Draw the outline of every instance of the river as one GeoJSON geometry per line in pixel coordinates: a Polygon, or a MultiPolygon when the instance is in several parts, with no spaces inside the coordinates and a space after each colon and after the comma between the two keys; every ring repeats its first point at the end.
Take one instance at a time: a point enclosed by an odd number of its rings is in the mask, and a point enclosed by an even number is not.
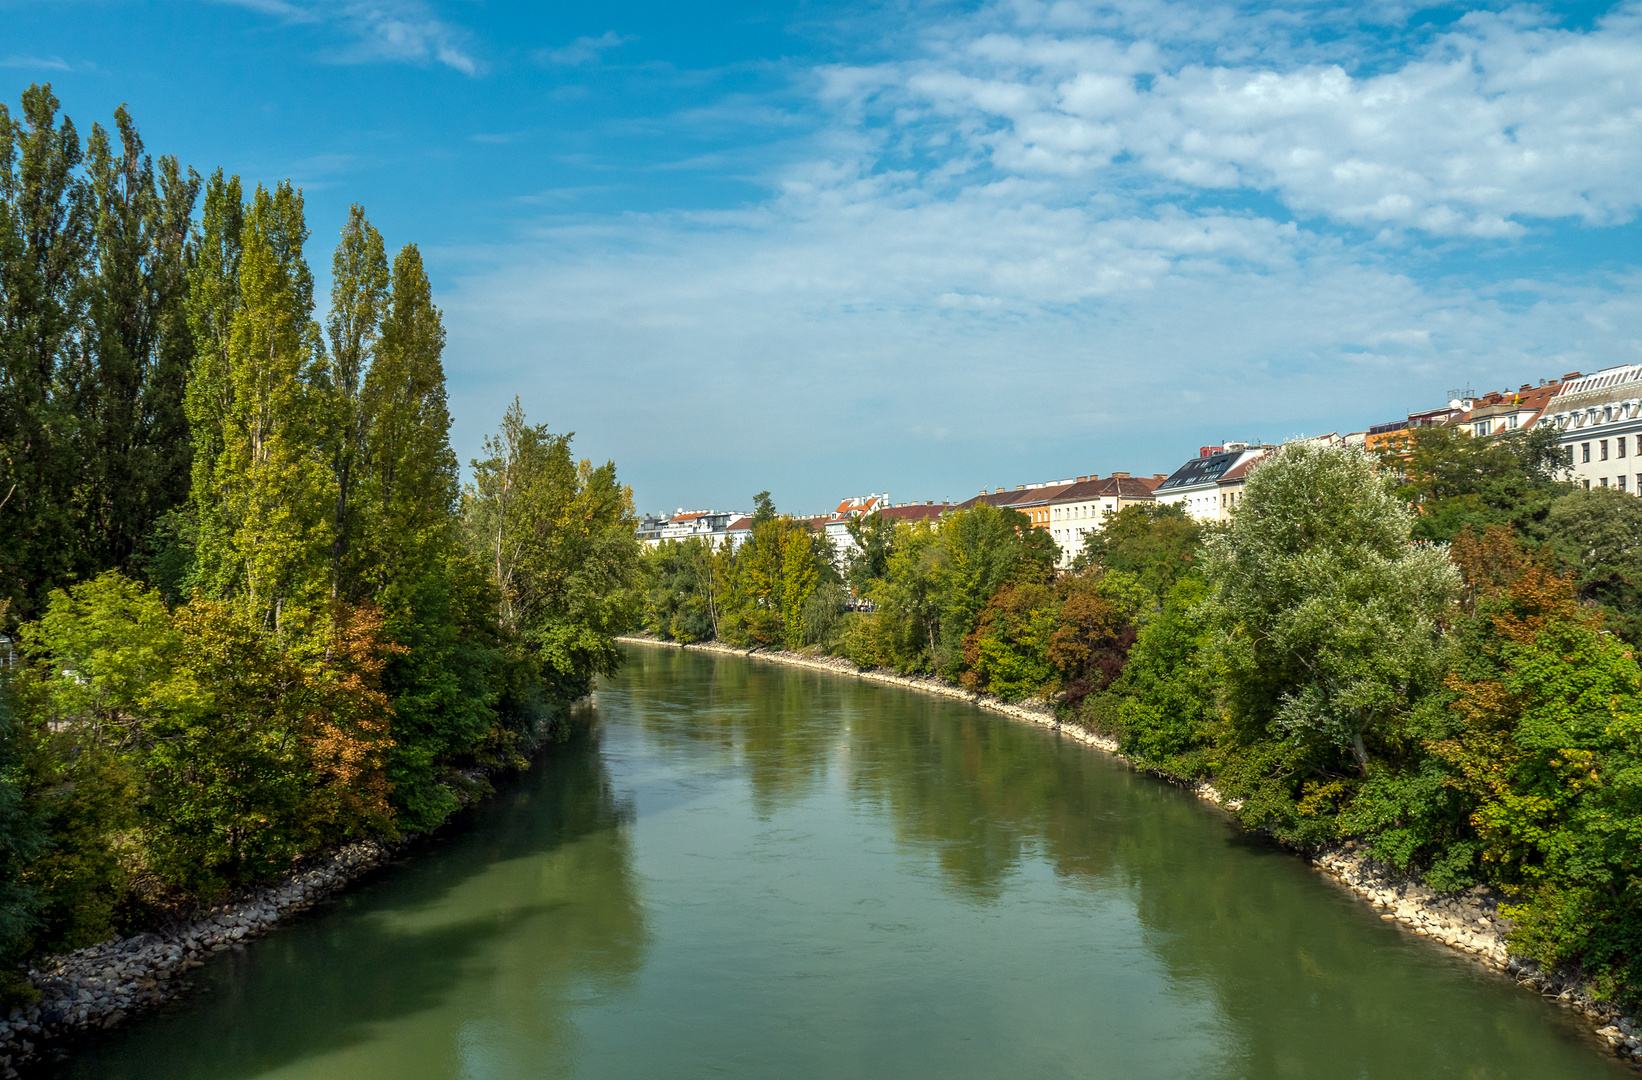
{"type": "Polygon", "coordinates": [[[600,682],[593,727],[448,830],[338,899],[195,973],[195,992],[82,1046],[51,1075],[104,1080],[534,1080],[541,1078],[1170,1078],[1585,1078],[1630,1076],[1574,1018],[1459,957],[1388,924],[1293,857],[1240,833],[1216,811],[1085,746],[949,699],[738,657],[636,647],[618,676],[600,682]]]}

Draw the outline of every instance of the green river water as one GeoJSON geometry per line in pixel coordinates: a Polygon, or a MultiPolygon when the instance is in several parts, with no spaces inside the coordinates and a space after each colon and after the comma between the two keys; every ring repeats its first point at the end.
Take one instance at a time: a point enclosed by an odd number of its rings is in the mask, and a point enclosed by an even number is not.
{"type": "Polygon", "coordinates": [[[1242,835],[1215,811],[1082,745],[944,698],[738,657],[632,647],[622,673],[600,683],[594,727],[442,836],[425,842],[342,897],[196,972],[193,994],[78,1049],[53,1075],[104,1080],[536,1080],[540,1078],[1282,1078],[1589,1078],[1633,1075],[1601,1052],[1583,1025],[1529,993],[1389,924],[1290,856],[1242,835]]]}

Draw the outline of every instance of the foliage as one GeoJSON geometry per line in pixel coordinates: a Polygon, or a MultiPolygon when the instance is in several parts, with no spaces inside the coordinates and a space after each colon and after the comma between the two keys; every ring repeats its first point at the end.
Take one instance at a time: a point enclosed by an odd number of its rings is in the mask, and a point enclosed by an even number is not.
{"type": "Polygon", "coordinates": [[[1400,478],[1399,495],[1417,509],[1414,538],[1447,542],[1468,526],[1480,530],[1492,525],[1508,525],[1524,536],[1538,536],[1553,501],[1572,487],[1566,481],[1566,454],[1554,429],[1543,427],[1523,429],[1477,438],[1460,428],[1444,425],[1417,428],[1399,433],[1381,451],[1380,460],[1388,472],[1400,478]]]}
{"type": "Polygon", "coordinates": [[[293,858],[347,838],[432,829],[482,786],[474,771],[520,765],[571,701],[620,660],[612,636],[630,625],[638,560],[629,495],[611,466],[572,461],[567,437],[526,426],[516,405],[503,422],[512,457],[480,466],[464,500],[449,439],[441,318],[416,246],[393,257],[359,205],[352,208],[335,253],[325,330],[317,323],[302,193],[287,182],[250,193],[219,169],[206,181],[171,158],[150,159],[125,109],[83,143],[47,87],[30,87],[18,121],[0,106],[0,629],[19,617],[27,665],[0,687],[0,960],[30,948],[73,948],[289,866],[293,858]]]}
{"type": "Polygon", "coordinates": [[[1087,533],[1083,547],[1073,562],[1074,569],[1102,568],[1132,575],[1160,602],[1178,580],[1192,571],[1197,562],[1202,538],[1202,525],[1187,514],[1181,504],[1153,504],[1126,505],[1106,520],[1101,528],[1087,533]]]}

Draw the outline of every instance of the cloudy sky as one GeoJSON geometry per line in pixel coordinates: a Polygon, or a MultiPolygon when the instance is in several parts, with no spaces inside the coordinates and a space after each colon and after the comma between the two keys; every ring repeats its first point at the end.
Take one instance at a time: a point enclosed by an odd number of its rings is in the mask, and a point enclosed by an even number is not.
{"type": "Polygon", "coordinates": [[[1017,2],[499,3],[494,0],[266,0],[155,4],[0,0],[0,63],[11,103],[30,81],[50,81],[82,130],[128,102],[151,149],[267,184],[289,176],[305,189],[321,272],[350,202],[361,202],[392,245],[416,241],[429,258],[449,330],[447,362],[459,455],[469,458],[515,394],[533,419],[576,434],[580,453],[616,460],[642,508],[745,507],[766,487],[783,509],[813,511],[848,494],[888,490],[895,499],[963,499],[979,489],[1089,473],[1170,471],[1204,444],[1354,430],[1444,401],[1452,388],[1495,389],[1642,359],[1642,5],[1419,7],[1409,5],[1017,2]]]}

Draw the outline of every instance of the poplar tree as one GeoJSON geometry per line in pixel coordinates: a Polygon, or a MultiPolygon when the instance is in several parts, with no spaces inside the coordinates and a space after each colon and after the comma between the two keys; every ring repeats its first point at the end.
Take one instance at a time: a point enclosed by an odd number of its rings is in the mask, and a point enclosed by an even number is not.
{"type": "Polygon", "coordinates": [[[366,381],[365,402],[370,421],[370,473],[375,500],[375,548],[383,576],[379,591],[395,573],[426,572],[430,559],[449,551],[458,497],[457,462],[449,443],[450,420],[442,361],[445,333],[417,247],[408,244],[396,257],[393,268],[391,304],[383,324],[380,353],[366,381]]]}
{"type": "Polygon", "coordinates": [[[88,353],[75,411],[81,426],[77,506],[88,562],[97,568],[132,568],[159,518],[188,498],[190,447],[182,397],[194,346],[183,309],[187,287],[184,259],[200,179],[191,172],[184,176],[174,158],[161,158],[158,173],[124,107],[115,112],[118,149],[99,125],[88,141],[88,192],[95,264],[84,345],[88,353]]]}
{"type": "Polygon", "coordinates": [[[312,276],[301,255],[307,235],[301,195],[286,181],[270,192],[259,185],[245,216],[239,274],[240,303],[232,319],[227,352],[227,383],[232,399],[215,477],[231,532],[210,544],[202,531],[199,553],[203,578],[221,583],[257,626],[273,630],[288,648],[314,627],[327,593],[330,549],[326,518],[335,504],[335,478],[316,449],[323,438],[325,396],[314,386],[323,360],[319,329],[313,320],[312,276]]]}
{"type": "Polygon", "coordinates": [[[9,511],[0,522],[0,584],[19,601],[13,613],[27,618],[51,585],[76,571],[81,547],[75,532],[71,505],[76,466],[73,456],[73,358],[85,308],[88,217],[85,186],[75,175],[83,156],[79,137],[70,119],[57,120],[58,102],[48,85],[31,85],[22,96],[22,119],[17,121],[0,105],[0,473],[9,511]]]}
{"type": "Polygon", "coordinates": [[[381,235],[367,220],[362,207],[354,203],[333,260],[332,304],[327,324],[331,348],[326,369],[329,404],[327,450],[335,483],[335,501],[332,513],[330,559],[330,594],[333,601],[343,598],[352,575],[347,564],[361,527],[354,497],[360,477],[369,413],[361,398],[368,370],[377,351],[379,330],[389,293],[389,275],[381,235]]]}
{"type": "Polygon", "coordinates": [[[228,493],[223,460],[234,401],[230,376],[229,342],[234,318],[240,306],[239,279],[244,221],[243,193],[238,176],[226,177],[219,167],[205,184],[198,236],[194,245],[186,313],[196,348],[184,403],[193,446],[190,489],[196,552],[194,578],[212,595],[227,595],[229,583],[223,576],[232,560],[223,558],[235,526],[228,517],[228,493]]]}

